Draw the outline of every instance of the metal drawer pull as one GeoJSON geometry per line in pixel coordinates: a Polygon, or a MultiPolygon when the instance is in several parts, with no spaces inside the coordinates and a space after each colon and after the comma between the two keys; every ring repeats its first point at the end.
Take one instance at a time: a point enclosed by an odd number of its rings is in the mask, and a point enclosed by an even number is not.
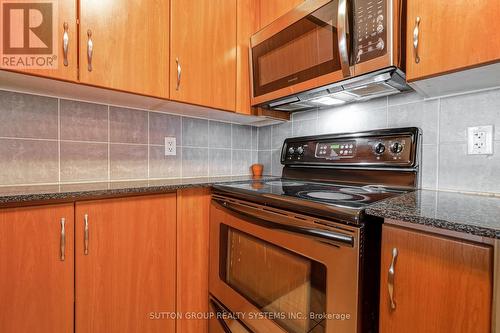
{"type": "Polygon", "coordinates": [[[177,81],[176,90],[178,90],[180,89],[181,77],[181,66],[179,60],[179,58],[176,58],[177,70],[177,81]]]}
{"type": "Polygon", "coordinates": [[[84,255],[88,255],[89,251],[89,229],[88,218],[88,214],[85,214],[84,217],[84,255]]]}
{"type": "Polygon", "coordinates": [[[93,46],[92,35],[92,31],[89,29],[87,32],[88,39],[87,48],[88,67],[88,71],[91,72],[93,68],[92,67],[93,46]]]}
{"type": "Polygon", "coordinates": [[[65,241],[66,237],[65,224],[65,218],[61,218],[60,224],[61,224],[60,244],[60,260],[63,261],[65,260],[65,241]]]}
{"type": "Polygon", "coordinates": [[[64,30],[63,37],[63,62],[64,66],[68,67],[68,54],[69,42],[69,38],[68,29],[69,27],[67,22],[64,22],[63,26],[64,30]]]}
{"type": "Polygon", "coordinates": [[[422,18],[418,17],[416,18],[415,27],[413,33],[413,42],[414,54],[415,62],[418,64],[420,62],[419,51],[418,53],[419,47],[419,27],[421,19],[422,18]]]}
{"type": "Polygon", "coordinates": [[[394,299],[394,287],[395,269],[395,265],[398,254],[398,250],[397,248],[393,248],[392,253],[392,259],[391,264],[388,271],[388,289],[390,301],[390,307],[393,312],[396,308],[396,305],[394,299]]]}

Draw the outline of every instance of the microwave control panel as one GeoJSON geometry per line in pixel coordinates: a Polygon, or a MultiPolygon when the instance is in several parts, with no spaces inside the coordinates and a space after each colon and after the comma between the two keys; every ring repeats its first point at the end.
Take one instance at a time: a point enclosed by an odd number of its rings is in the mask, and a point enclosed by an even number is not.
{"type": "Polygon", "coordinates": [[[387,26],[390,21],[387,8],[391,0],[356,0],[354,3],[354,27],[355,31],[354,38],[354,43],[355,49],[354,56],[355,63],[361,63],[387,54],[387,26]]]}

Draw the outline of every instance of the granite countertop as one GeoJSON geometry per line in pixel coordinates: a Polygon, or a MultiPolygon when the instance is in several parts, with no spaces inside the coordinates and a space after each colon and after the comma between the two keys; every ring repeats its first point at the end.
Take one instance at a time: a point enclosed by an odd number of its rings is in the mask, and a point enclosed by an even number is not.
{"type": "Polygon", "coordinates": [[[387,199],[370,206],[366,210],[367,214],[384,218],[391,219],[463,233],[484,237],[500,239],[500,197],[468,194],[452,192],[425,190],[419,190],[399,196],[387,199]]]}
{"type": "MultiPolygon", "coordinates": [[[[232,177],[209,177],[155,180],[133,181],[104,182],[86,183],[73,183],[49,185],[15,186],[8,186],[0,187],[0,208],[62,202],[69,202],[73,201],[115,197],[143,194],[154,194],[163,193],[185,188],[202,187],[211,187],[212,185],[226,183],[241,181],[249,181],[253,179],[251,176],[236,176],[232,177]]],[[[277,177],[267,176],[262,176],[259,180],[268,179],[274,179],[277,177]]]]}

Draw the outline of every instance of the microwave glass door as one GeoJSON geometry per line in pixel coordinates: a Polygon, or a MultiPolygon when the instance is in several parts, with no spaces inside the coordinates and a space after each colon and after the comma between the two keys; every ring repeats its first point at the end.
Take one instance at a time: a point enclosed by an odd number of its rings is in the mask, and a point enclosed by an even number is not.
{"type": "Polygon", "coordinates": [[[288,332],[297,333],[313,332],[317,333],[325,332],[325,320],[316,319],[320,316],[311,316],[310,313],[321,314],[326,313],[326,267],[321,263],[279,247],[221,223],[220,237],[220,278],[260,310],[265,319],[271,319],[288,332]]]}
{"type": "Polygon", "coordinates": [[[341,70],[341,65],[338,47],[337,24],[338,0],[334,0],[323,6],[260,43],[252,47],[253,88],[255,97],[323,75],[341,70]]]}

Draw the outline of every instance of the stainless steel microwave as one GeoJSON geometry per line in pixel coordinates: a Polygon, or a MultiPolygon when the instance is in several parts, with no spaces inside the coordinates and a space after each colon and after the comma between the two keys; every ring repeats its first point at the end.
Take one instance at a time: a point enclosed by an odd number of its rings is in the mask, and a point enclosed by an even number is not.
{"type": "Polygon", "coordinates": [[[335,105],[392,94],[409,89],[404,76],[405,49],[404,34],[405,24],[405,0],[307,0],[252,36],[250,42],[252,105],[281,111],[295,111],[318,107],[335,105]]]}

